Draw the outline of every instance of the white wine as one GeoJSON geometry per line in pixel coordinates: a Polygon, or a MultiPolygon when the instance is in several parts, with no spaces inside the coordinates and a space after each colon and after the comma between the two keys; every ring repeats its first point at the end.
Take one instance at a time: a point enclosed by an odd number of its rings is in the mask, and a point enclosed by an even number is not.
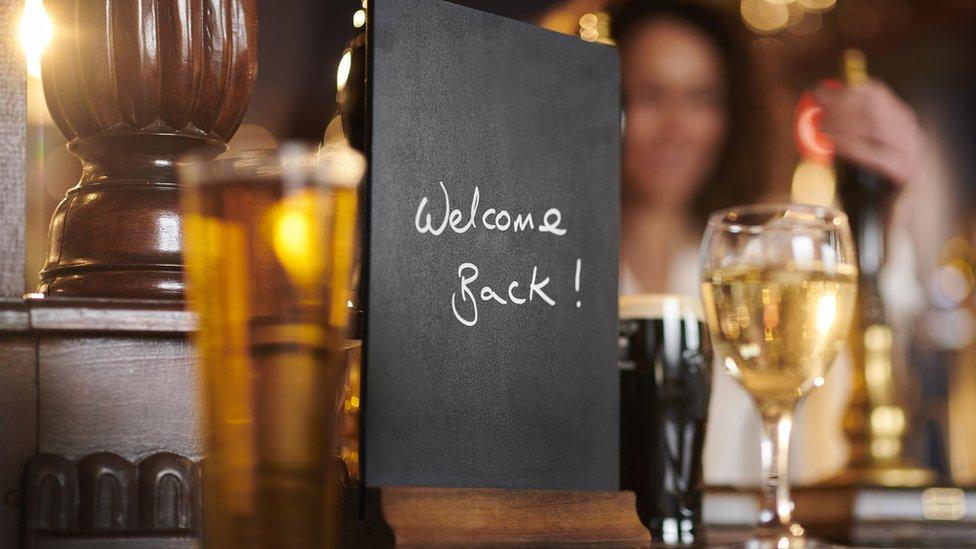
{"type": "Polygon", "coordinates": [[[726,368],[756,400],[761,410],[791,408],[796,401],[815,386],[819,386],[844,341],[852,319],[857,289],[856,270],[844,265],[837,273],[828,273],[816,268],[799,268],[790,264],[778,266],[739,266],[707,272],[702,285],[703,299],[716,352],[722,359],[726,368]]]}

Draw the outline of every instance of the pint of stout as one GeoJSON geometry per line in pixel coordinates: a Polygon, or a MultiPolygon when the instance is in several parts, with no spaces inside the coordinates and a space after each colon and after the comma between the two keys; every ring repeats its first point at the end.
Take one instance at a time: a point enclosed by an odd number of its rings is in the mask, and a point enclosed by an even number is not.
{"type": "Polygon", "coordinates": [[[701,542],[702,454],[711,382],[711,351],[706,323],[698,299],[676,295],[638,295],[620,297],[620,376],[621,404],[620,471],[621,489],[635,491],[639,516],[657,543],[681,545],[701,542]]]}

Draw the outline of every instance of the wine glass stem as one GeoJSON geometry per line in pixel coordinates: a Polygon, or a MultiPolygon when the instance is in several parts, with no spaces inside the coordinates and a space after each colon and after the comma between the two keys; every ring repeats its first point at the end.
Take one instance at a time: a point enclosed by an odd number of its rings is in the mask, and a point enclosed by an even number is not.
{"type": "Polygon", "coordinates": [[[792,522],[793,505],[791,500],[788,473],[789,444],[793,421],[793,409],[779,409],[775,411],[761,411],[762,425],[761,456],[762,468],[762,482],[761,509],[759,526],[765,529],[782,530],[788,528],[792,522]]]}

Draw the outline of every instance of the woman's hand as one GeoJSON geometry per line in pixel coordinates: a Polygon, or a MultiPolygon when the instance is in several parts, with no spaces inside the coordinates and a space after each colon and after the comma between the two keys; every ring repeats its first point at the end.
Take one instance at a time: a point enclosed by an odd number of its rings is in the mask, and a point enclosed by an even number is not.
{"type": "Polygon", "coordinates": [[[924,137],[913,109],[890,90],[884,83],[873,79],[862,85],[854,87],[842,87],[820,84],[814,91],[814,97],[823,110],[820,128],[833,139],[837,156],[880,173],[899,186],[907,184],[915,175],[920,166],[924,137]]]}

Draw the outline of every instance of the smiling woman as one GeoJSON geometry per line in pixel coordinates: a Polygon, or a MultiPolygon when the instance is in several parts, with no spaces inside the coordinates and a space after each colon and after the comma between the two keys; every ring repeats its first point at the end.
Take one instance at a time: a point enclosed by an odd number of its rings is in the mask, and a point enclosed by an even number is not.
{"type": "Polygon", "coordinates": [[[654,196],[667,196],[678,211],[689,210],[694,220],[703,222],[709,213],[719,208],[754,200],[763,194],[766,160],[762,145],[767,123],[763,117],[762,94],[755,88],[753,64],[743,46],[744,41],[738,21],[690,2],[619,2],[611,12],[614,38],[620,47],[626,117],[624,164],[624,200],[644,203],[654,196]]]}

